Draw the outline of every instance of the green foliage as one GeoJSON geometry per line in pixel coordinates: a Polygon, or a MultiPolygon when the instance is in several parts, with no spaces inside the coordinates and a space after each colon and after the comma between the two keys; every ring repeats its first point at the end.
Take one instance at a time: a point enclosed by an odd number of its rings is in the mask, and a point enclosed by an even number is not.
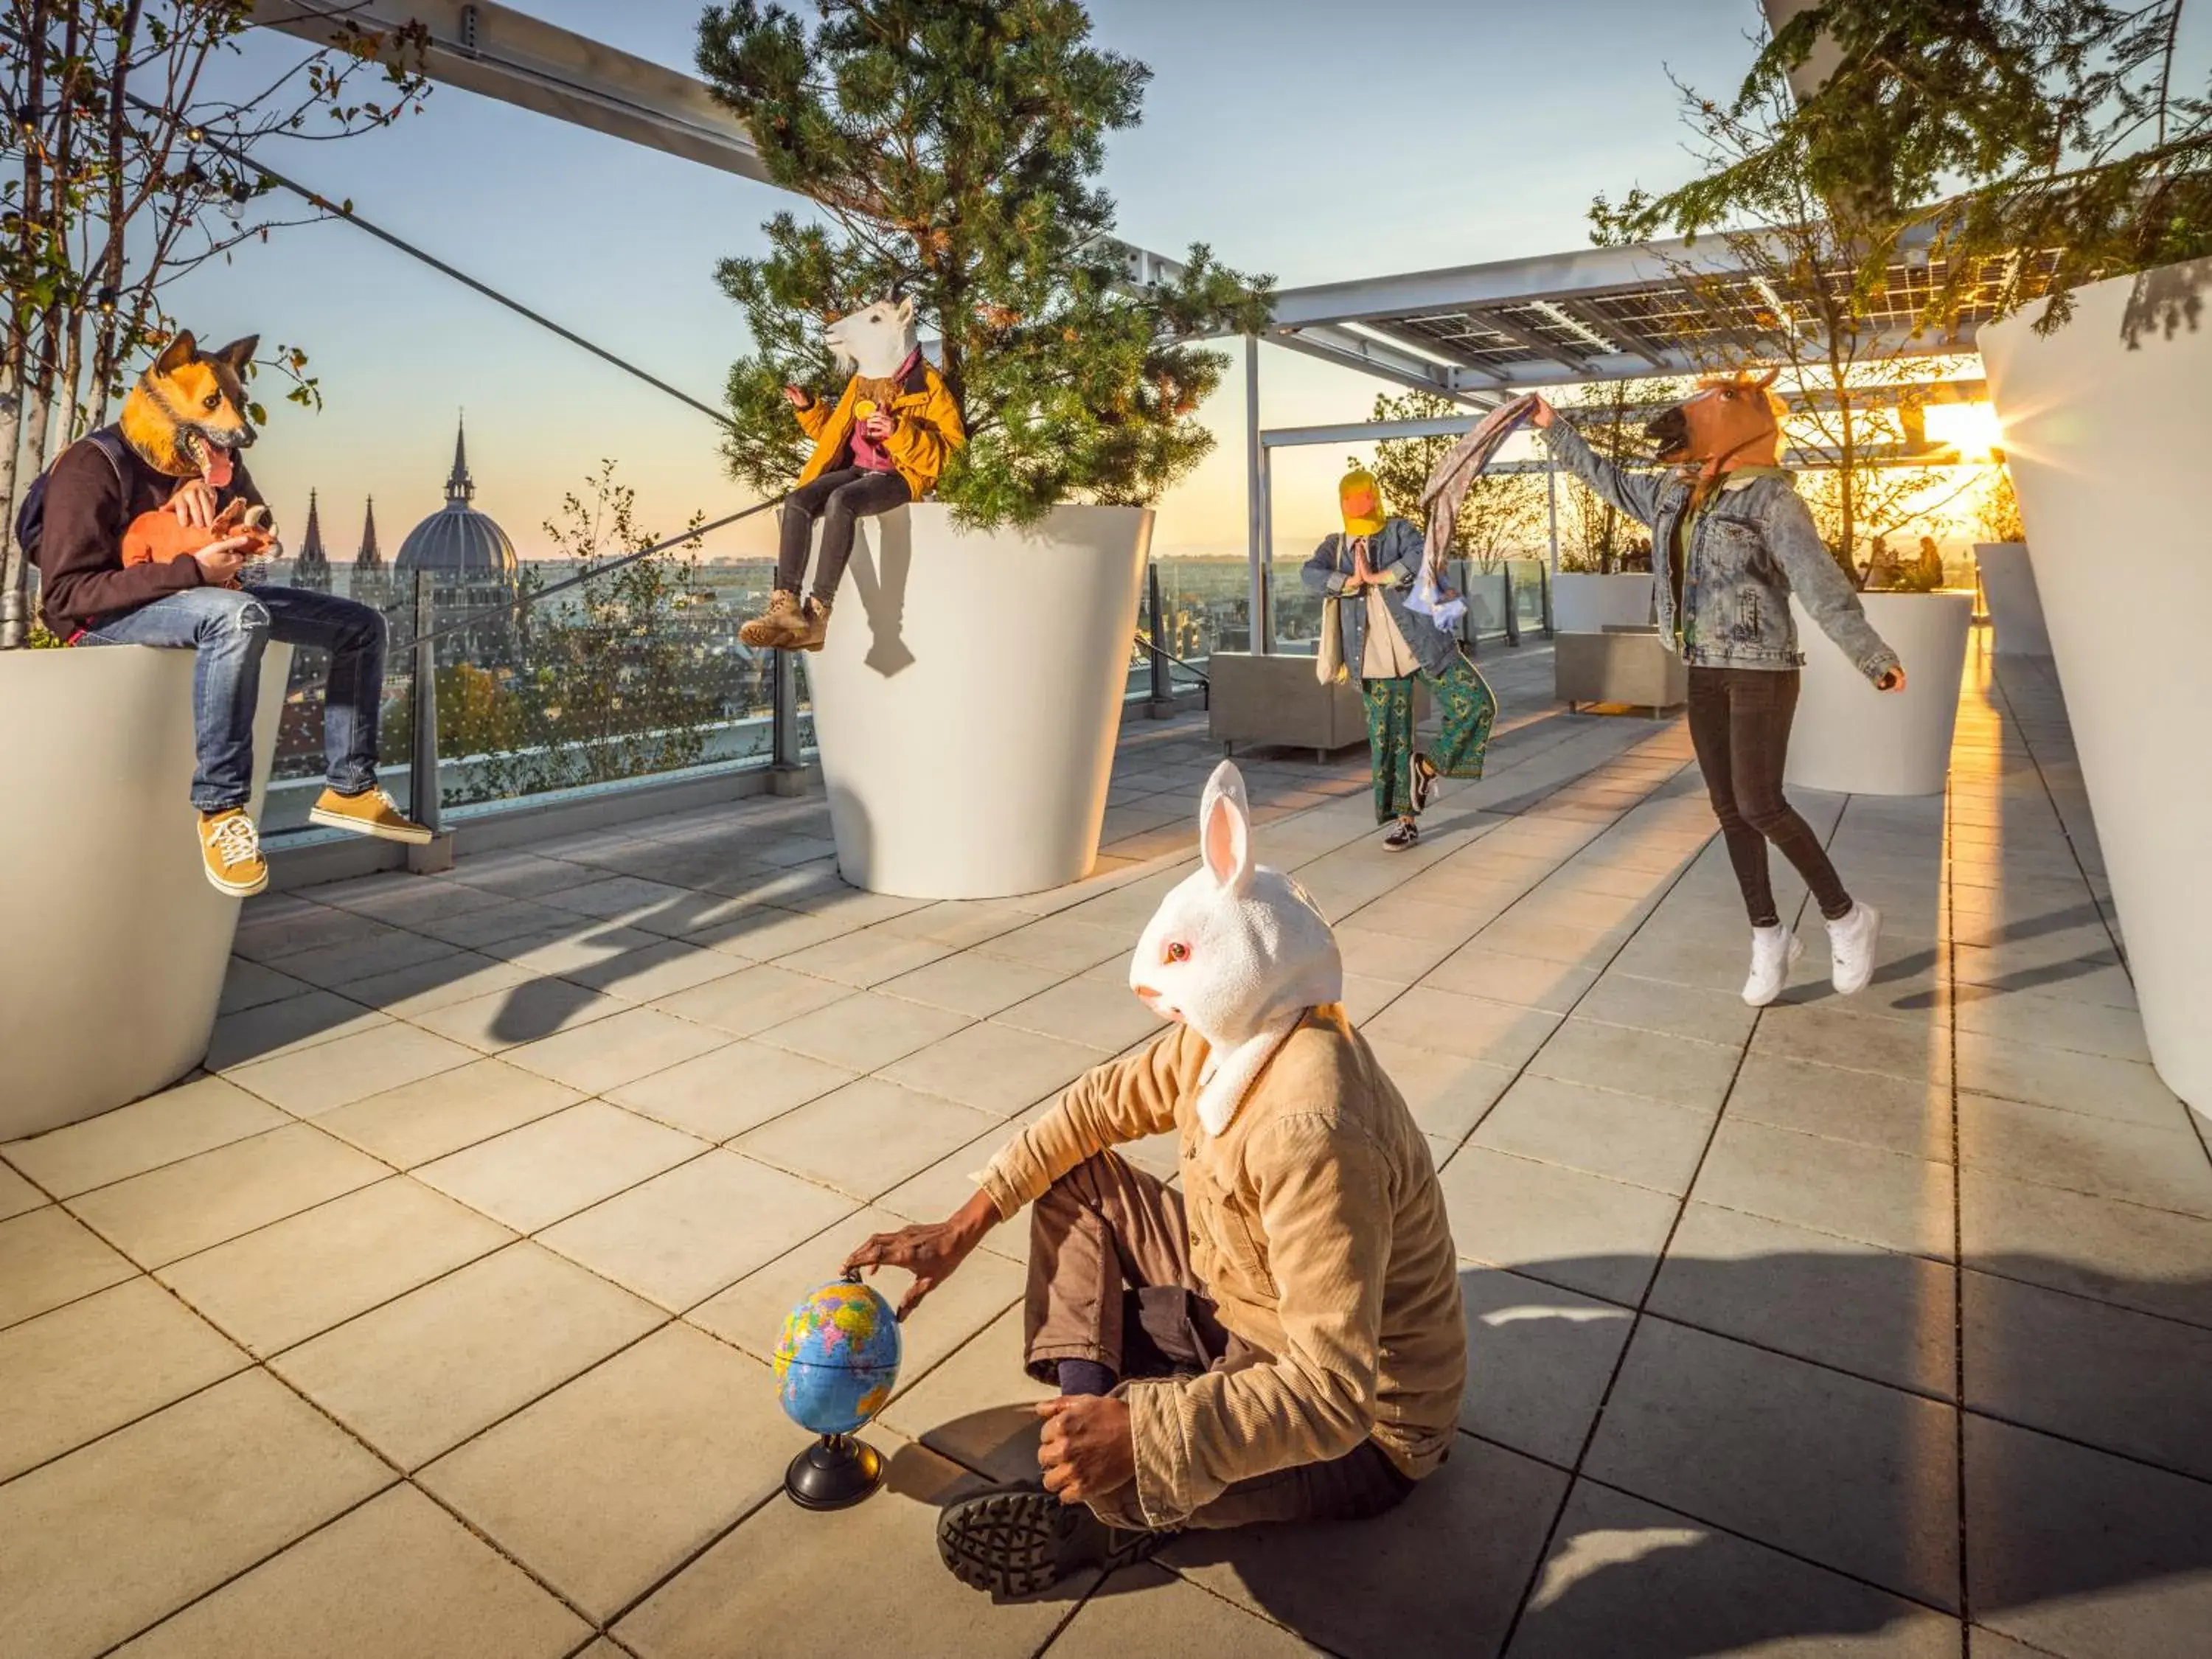
{"type": "MultiPolygon", "coordinates": [[[[681,769],[703,759],[708,727],[724,710],[684,612],[711,599],[696,585],[696,537],[681,547],[636,561],[581,587],[574,606],[527,605],[518,611],[509,668],[462,662],[437,670],[439,745],[442,757],[477,758],[467,799],[509,798],[681,769]]],[[[544,528],[556,549],[586,568],[658,543],[661,537],[635,525],[634,490],[614,481],[615,463],[605,460],[544,528]]],[[[403,713],[387,732],[386,752],[409,753],[412,736],[403,713]]],[[[537,570],[525,570],[520,586],[526,598],[544,585],[537,570]]]]}
{"type": "Polygon", "coordinates": [[[2023,543],[2027,539],[2014,483],[2008,465],[2000,459],[1990,467],[1985,485],[1977,506],[1976,527],[1984,541],[1992,543],[2023,543]]]}
{"type": "MultiPolygon", "coordinates": [[[[2115,5],[2102,0],[1821,0],[1792,16],[1765,46],[1732,103],[1705,102],[1709,114],[1737,120],[1782,100],[1787,109],[1759,144],[1665,196],[1631,198],[1632,226],[1646,237],[1664,228],[1688,235],[1756,220],[1780,180],[1801,180],[1847,234],[1862,284],[1875,281],[1907,233],[1925,234],[1940,261],[1923,322],[1941,326],[1970,307],[2002,314],[2045,296],[2039,328],[2057,326],[2071,313],[2068,290],[2083,283],[2212,255],[2212,95],[2176,88],[2173,61],[2183,0],[2115,5]],[[1799,99],[1788,94],[1790,76],[1827,77],[1799,99]]],[[[2172,329],[2202,310],[2193,283],[2145,296],[2131,330],[2172,329]]]]}
{"type": "MultiPolygon", "coordinates": [[[[1595,453],[1625,465],[1650,465],[1654,459],[1643,425],[1658,409],[1679,400],[1685,389],[1674,380],[1650,380],[1589,386],[1559,399],[1579,434],[1595,453]]],[[[1558,478],[1562,571],[1612,574],[1622,570],[1632,551],[1647,550],[1648,532],[1562,469],[1558,478]]]]}
{"type": "Polygon", "coordinates": [[[1142,293],[1130,291],[1110,198],[1096,185],[1108,132],[1136,125],[1148,70],[1089,44],[1090,19],[1076,0],[823,0],[811,33],[781,6],[740,0],[708,8],[700,25],[698,65],[720,100],[746,122],[775,182],[815,198],[822,222],[781,214],[767,223],[768,256],[724,260],[717,277],[746,316],[755,350],[732,367],[726,392],[734,427],[725,449],[733,475],[765,493],[787,489],[807,451],[780,390],[787,381],[832,399],[843,389],[818,335],[823,322],[890,294],[909,294],[970,439],[941,480],[939,493],[969,524],[1029,521],[1066,500],[1146,503],[1192,470],[1212,446],[1194,410],[1219,384],[1229,359],[1192,343],[1201,335],[1258,331],[1268,320],[1267,277],[1247,278],[1218,265],[1203,246],[1142,293]]]}
{"type": "MultiPolygon", "coordinates": [[[[1547,505],[1542,478],[1531,474],[1486,471],[1472,478],[1455,519],[1449,551],[1486,568],[1545,538],[1547,505]]],[[[1426,533],[1428,520],[1420,500],[1429,477],[1460,440],[1456,435],[1383,440],[1377,442],[1372,468],[1389,513],[1408,520],[1426,533]]],[[[1370,420],[1378,422],[1434,419],[1468,414],[1468,406],[1437,392],[1416,390],[1400,396],[1377,395],[1370,420]]]]}

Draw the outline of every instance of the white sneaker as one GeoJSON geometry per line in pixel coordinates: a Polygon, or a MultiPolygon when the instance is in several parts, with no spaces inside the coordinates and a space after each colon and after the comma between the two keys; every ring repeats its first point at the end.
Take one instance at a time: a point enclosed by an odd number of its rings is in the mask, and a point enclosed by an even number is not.
{"type": "Polygon", "coordinates": [[[1802,945],[1792,931],[1778,925],[1753,927],[1752,965],[1741,993],[1743,1000],[1752,1007],[1762,1007],[1772,1002],[1784,988],[1790,969],[1802,954],[1802,945]]]}
{"type": "Polygon", "coordinates": [[[1832,984],[1838,995],[1850,995],[1863,988],[1869,981],[1874,968],[1881,922],[1880,911],[1863,902],[1857,902],[1844,917],[1826,922],[1832,953],[1832,984]]]}

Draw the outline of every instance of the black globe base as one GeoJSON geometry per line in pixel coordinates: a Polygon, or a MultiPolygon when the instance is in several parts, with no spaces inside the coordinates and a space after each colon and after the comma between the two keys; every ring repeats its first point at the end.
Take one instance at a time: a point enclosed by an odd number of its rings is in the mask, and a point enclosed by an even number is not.
{"type": "Polygon", "coordinates": [[[833,1510],[854,1505],[871,1495],[883,1481],[883,1461],[872,1447],[848,1436],[824,1436],[794,1458],[787,1469],[785,1486],[787,1495],[797,1504],[810,1510],[833,1510]]]}

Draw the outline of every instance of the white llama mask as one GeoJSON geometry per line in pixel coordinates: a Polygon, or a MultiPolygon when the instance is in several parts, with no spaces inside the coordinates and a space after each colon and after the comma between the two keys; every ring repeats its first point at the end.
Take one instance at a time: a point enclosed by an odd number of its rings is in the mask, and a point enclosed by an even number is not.
{"type": "Polygon", "coordinates": [[[841,370],[866,378],[890,380],[918,347],[915,299],[910,295],[897,301],[878,301],[847,314],[824,328],[824,337],[841,370]]]}
{"type": "Polygon", "coordinates": [[[1131,988],[1157,1014],[1182,1021],[1206,1040],[1212,1050],[1201,1076],[1198,1116],[1209,1134],[1226,1128],[1262,1066],[1307,1009],[1341,1000],[1342,963],[1332,930],[1312,900],[1291,876],[1254,861],[1249,809],[1240,773],[1224,760],[1206,785],[1199,811],[1202,867],[1167,894],[1143,933],[1130,966],[1131,988]]]}

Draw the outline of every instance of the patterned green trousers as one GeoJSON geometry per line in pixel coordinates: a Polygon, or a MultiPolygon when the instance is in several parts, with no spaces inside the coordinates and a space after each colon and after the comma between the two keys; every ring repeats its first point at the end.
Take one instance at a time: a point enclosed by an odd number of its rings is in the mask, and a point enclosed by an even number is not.
{"type": "Polygon", "coordinates": [[[1441,677],[1426,675],[1364,679],[1362,686],[1372,762],[1374,798],[1378,824],[1414,815],[1414,763],[1422,757],[1417,744],[1414,689],[1417,678],[1426,679],[1437,708],[1442,730],[1438,747],[1424,757],[1445,778],[1480,780],[1498,707],[1493,693],[1465,653],[1455,653],[1451,665],[1441,677]]]}

